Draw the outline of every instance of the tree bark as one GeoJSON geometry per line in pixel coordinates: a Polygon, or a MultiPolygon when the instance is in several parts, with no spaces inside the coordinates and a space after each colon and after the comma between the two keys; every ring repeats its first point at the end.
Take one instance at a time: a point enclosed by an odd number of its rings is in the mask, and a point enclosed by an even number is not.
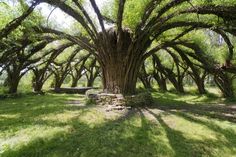
{"type": "Polygon", "coordinates": [[[143,38],[144,41],[137,42],[132,40],[132,36],[131,32],[127,29],[123,29],[119,34],[119,36],[115,29],[116,28],[112,28],[108,30],[107,29],[105,35],[104,33],[100,33],[99,41],[98,41],[100,45],[97,51],[99,52],[97,59],[100,65],[102,70],[103,78],[104,91],[110,93],[133,94],[135,93],[136,84],[139,70],[143,62],[142,54],[146,51],[147,47],[149,47],[152,42],[147,39],[143,38]]]}
{"type": "Polygon", "coordinates": [[[222,93],[225,98],[234,98],[233,82],[234,81],[230,78],[229,74],[222,72],[220,72],[214,76],[214,79],[217,86],[218,86],[222,93]]]}
{"type": "Polygon", "coordinates": [[[93,87],[94,81],[94,79],[89,79],[87,82],[87,87],[93,87]]]}
{"type": "Polygon", "coordinates": [[[11,94],[16,94],[17,92],[18,87],[20,79],[16,79],[13,81],[9,82],[9,89],[8,93],[11,94]]]}
{"type": "Polygon", "coordinates": [[[128,63],[120,63],[115,62],[111,63],[106,65],[108,66],[102,67],[102,68],[104,80],[104,88],[106,92],[111,93],[117,93],[130,94],[134,94],[135,92],[136,85],[138,73],[139,69],[141,64],[137,65],[130,65],[132,70],[129,70],[126,68],[128,63]]]}
{"type": "Polygon", "coordinates": [[[146,89],[151,89],[152,88],[151,85],[151,75],[147,73],[144,62],[142,66],[140,69],[139,76],[138,77],[139,79],[143,84],[146,89]]]}
{"type": "Polygon", "coordinates": [[[35,93],[42,93],[42,88],[44,83],[42,82],[35,82],[34,86],[33,84],[33,89],[35,93]]]}
{"type": "Polygon", "coordinates": [[[163,91],[167,91],[166,78],[164,78],[163,74],[158,75],[160,74],[157,73],[154,73],[153,76],[156,81],[158,85],[160,90],[163,91]]]}
{"type": "Polygon", "coordinates": [[[152,88],[150,80],[151,79],[139,77],[140,80],[143,84],[146,89],[151,89],[152,88]]]}
{"type": "Polygon", "coordinates": [[[79,79],[74,78],[73,80],[72,78],[72,82],[71,87],[77,87],[77,86],[79,79]]]}
{"type": "Polygon", "coordinates": [[[55,79],[54,90],[57,91],[61,88],[62,84],[63,84],[64,78],[60,78],[59,76],[55,76],[55,79]]]}
{"type": "Polygon", "coordinates": [[[6,85],[9,87],[8,92],[10,94],[16,94],[17,93],[18,87],[21,77],[17,74],[9,74],[8,72],[8,76],[6,81],[6,85]]]}
{"type": "Polygon", "coordinates": [[[204,81],[205,80],[198,82],[197,85],[199,93],[200,94],[206,94],[205,86],[204,81]]]}

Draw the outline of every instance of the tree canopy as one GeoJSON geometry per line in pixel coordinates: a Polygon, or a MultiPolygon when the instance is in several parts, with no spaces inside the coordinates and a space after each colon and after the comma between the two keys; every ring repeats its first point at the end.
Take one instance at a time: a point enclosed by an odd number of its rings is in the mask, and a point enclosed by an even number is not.
{"type": "MultiPolygon", "coordinates": [[[[232,87],[232,83],[236,72],[235,58],[234,51],[236,30],[235,26],[236,22],[236,1],[232,0],[148,0],[141,1],[133,0],[105,0],[102,5],[94,0],[68,0],[64,1],[58,0],[30,0],[17,2],[19,10],[17,14],[9,14],[1,23],[0,37],[2,46],[2,67],[9,67],[7,60],[8,55],[14,55],[13,51],[19,52],[31,45],[33,50],[37,52],[39,58],[45,58],[47,54],[43,55],[39,55],[39,51],[54,41],[59,40],[72,43],[68,47],[75,46],[73,53],[69,53],[69,58],[74,58],[79,51],[88,53],[95,57],[93,68],[98,62],[101,70],[104,89],[108,92],[114,93],[133,94],[135,91],[136,83],[138,78],[148,86],[144,78],[151,74],[150,78],[154,78],[160,82],[160,78],[167,79],[181,92],[185,92],[182,88],[183,79],[189,75],[196,82],[200,93],[205,93],[204,86],[204,79],[208,73],[215,77],[215,81],[226,97],[234,95],[232,87]],[[35,7],[41,3],[45,3],[59,9],[70,16],[74,19],[72,29],[60,29],[46,24],[47,19],[40,14],[35,7]],[[12,41],[21,48],[12,50],[14,46],[8,47],[12,41]],[[152,70],[146,70],[145,67],[151,62],[153,63],[152,70]],[[225,91],[226,86],[232,91],[225,91]],[[19,41],[19,45],[15,43],[19,41]]],[[[57,66],[62,67],[63,62],[51,61],[54,65],[52,69],[57,66]]],[[[9,6],[7,0],[0,6],[6,10],[9,6]]],[[[85,67],[85,69],[80,71],[92,71],[85,67]]],[[[50,50],[47,55],[54,54],[50,50]]],[[[1,12],[0,17],[6,14],[1,12]]],[[[66,69],[71,69],[69,64],[66,69]]],[[[78,60],[78,64],[83,63],[78,60]]]]}

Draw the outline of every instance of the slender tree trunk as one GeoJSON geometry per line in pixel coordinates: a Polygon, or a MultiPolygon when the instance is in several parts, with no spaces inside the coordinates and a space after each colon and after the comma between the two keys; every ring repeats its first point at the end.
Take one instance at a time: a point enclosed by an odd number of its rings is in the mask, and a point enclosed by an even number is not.
{"type": "Polygon", "coordinates": [[[143,84],[146,89],[151,89],[152,87],[151,88],[151,83],[149,79],[147,78],[143,78],[141,75],[139,78],[140,80],[143,84]]]}
{"type": "Polygon", "coordinates": [[[75,78],[73,78],[72,81],[71,87],[77,87],[78,82],[79,80],[75,78]]]}

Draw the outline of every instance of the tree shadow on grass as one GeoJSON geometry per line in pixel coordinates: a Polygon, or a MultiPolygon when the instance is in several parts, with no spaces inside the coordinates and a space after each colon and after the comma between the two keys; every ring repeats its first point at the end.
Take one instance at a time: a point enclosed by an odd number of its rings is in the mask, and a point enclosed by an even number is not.
{"type": "MultiPolygon", "coordinates": [[[[37,96],[33,95],[35,96],[28,96],[15,99],[1,100],[0,101],[0,131],[15,130],[19,128],[25,128],[29,126],[33,126],[38,124],[40,125],[46,122],[40,119],[39,117],[48,116],[48,115],[64,113],[66,111],[75,111],[87,109],[93,107],[91,106],[81,106],[65,103],[68,101],[70,101],[68,96],[62,95],[43,95],[37,96]]],[[[79,95],[74,98],[83,99],[79,95]]],[[[83,103],[83,101],[80,102],[83,103]]]]}
{"type": "Polygon", "coordinates": [[[162,97],[156,97],[154,98],[155,102],[153,106],[150,108],[156,108],[160,109],[164,111],[171,111],[175,110],[179,111],[192,113],[196,115],[202,116],[206,116],[211,118],[215,118],[221,120],[225,120],[236,123],[236,105],[220,104],[190,104],[186,102],[182,101],[175,100],[170,97],[164,97],[166,96],[162,97]]]}
{"type": "Polygon", "coordinates": [[[118,157],[125,156],[129,157],[160,156],[172,156],[171,149],[165,141],[159,140],[153,138],[152,133],[159,136],[163,133],[158,128],[150,124],[148,120],[146,120],[144,116],[139,114],[135,111],[131,111],[125,115],[115,120],[110,120],[100,125],[97,125],[92,127],[87,124],[80,121],[76,117],[70,124],[71,128],[69,132],[59,133],[48,139],[39,138],[32,141],[28,144],[15,149],[9,149],[4,152],[1,156],[8,157],[37,156],[41,156],[45,157],[49,156],[62,157],[76,157],[80,156],[87,157],[118,157]],[[141,123],[137,123],[138,120],[141,123]]]}
{"type": "MultiPolygon", "coordinates": [[[[21,105],[16,109],[1,111],[1,114],[19,114],[20,116],[16,118],[5,117],[4,121],[13,120],[8,125],[7,129],[31,125],[36,125],[38,124],[51,127],[64,127],[69,126],[69,130],[65,131],[59,132],[49,137],[36,138],[25,144],[23,144],[16,148],[6,148],[0,156],[7,157],[21,157],[25,156],[34,157],[41,156],[45,157],[49,156],[62,157],[71,157],[75,156],[92,157],[108,157],[112,156],[116,157],[125,156],[129,157],[160,156],[177,156],[181,157],[188,156],[218,156],[214,154],[214,149],[221,149],[226,146],[232,149],[235,145],[235,140],[231,139],[235,137],[235,134],[229,130],[220,129],[216,126],[207,122],[183,115],[178,115],[185,117],[186,120],[201,124],[226,137],[229,143],[226,143],[220,139],[214,140],[208,139],[204,141],[186,138],[182,132],[174,129],[167,125],[161,116],[151,112],[150,113],[154,115],[160,124],[160,125],[154,124],[145,118],[142,112],[138,111],[132,111],[115,120],[108,120],[100,124],[91,125],[78,119],[81,114],[67,122],[62,122],[55,120],[34,121],[35,118],[49,114],[55,114],[64,112],[66,110],[82,110],[84,114],[91,108],[76,106],[64,105],[65,99],[60,97],[50,98],[50,105],[46,105],[48,101],[39,105],[29,105],[28,107],[26,103],[33,103],[39,101],[43,102],[44,99],[29,100],[22,105],[21,105]],[[16,121],[18,118],[26,120],[16,121]]],[[[158,104],[158,107],[170,113],[174,110],[193,112],[190,111],[194,110],[201,111],[201,115],[205,115],[201,110],[206,108],[199,108],[198,106],[185,103],[183,104],[179,102],[179,104],[158,104]]],[[[6,121],[1,124],[6,125],[6,121]]]]}
{"type": "Polygon", "coordinates": [[[204,126],[213,131],[218,134],[217,135],[219,140],[222,136],[222,135],[226,138],[227,142],[223,142],[221,143],[227,146],[227,147],[233,149],[233,147],[236,151],[236,134],[234,130],[229,128],[223,128],[217,125],[213,122],[211,121],[203,120],[192,115],[192,114],[181,112],[171,111],[170,113],[181,117],[187,120],[204,126]]]}
{"type": "Polygon", "coordinates": [[[232,130],[222,129],[218,126],[213,124],[198,120],[195,119],[191,117],[186,117],[181,114],[181,116],[185,117],[188,121],[192,122],[192,121],[197,123],[208,127],[215,132],[220,134],[219,138],[215,139],[203,139],[205,140],[191,139],[186,137],[183,132],[174,129],[169,126],[163,119],[161,114],[158,115],[148,109],[148,112],[154,116],[165,130],[171,146],[175,152],[175,156],[178,157],[189,157],[189,156],[193,157],[210,156],[208,157],[214,156],[218,156],[220,155],[215,152],[215,150],[222,150],[225,148],[230,149],[232,154],[236,153],[235,147],[236,143],[235,138],[235,134],[232,130]],[[220,136],[221,135],[222,135],[226,137],[227,141],[227,144],[220,136]],[[232,138],[234,139],[229,139],[232,138]]]}

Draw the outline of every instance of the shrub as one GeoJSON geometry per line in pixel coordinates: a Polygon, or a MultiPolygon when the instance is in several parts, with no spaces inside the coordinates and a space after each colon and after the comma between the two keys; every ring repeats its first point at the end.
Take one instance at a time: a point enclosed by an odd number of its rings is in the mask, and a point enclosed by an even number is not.
{"type": "Polygon", "coordinates": [[[85,105],[89,105],[87,106],[92,105],[96,105],[96,100],[87,98],[85,102],[85,105]]]}
{"type": "Polygon", "coordinates": [[[145,92],[132,96],[130,96],[126,97],[126,105],[129,106],[136,107],[140,107],[151,106],[153,103],[154,102],[152,96],[150,92],[145,92]]]}

